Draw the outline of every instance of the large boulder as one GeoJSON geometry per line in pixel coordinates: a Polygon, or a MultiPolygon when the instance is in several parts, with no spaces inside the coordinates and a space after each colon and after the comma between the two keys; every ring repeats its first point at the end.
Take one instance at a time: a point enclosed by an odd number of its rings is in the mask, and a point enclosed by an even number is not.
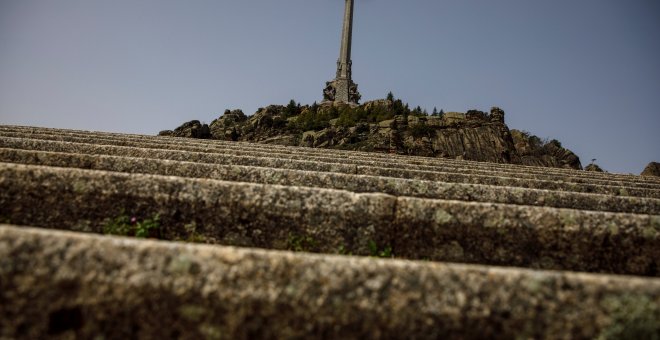
{"type": "Polygon", "coordinates": [[[304,133],[303,132],[302,141],[303,146],[319,148],[334,146],[336,144],[335,141],[336,132],[334,128],[329,128],[319,131],[308,131],[304,133]]]}
{"type": "Polygon", "coordinates": [[[554,165],[549,165],[556,167],[578,169],[582,169],[581,163],[578,156],[574,154],[571,150],[564,148],[558,140],[552,140],[543,146],[545,154],[550,156],[554,158],[557,163],[554,165]]]}
{"type": "Polygon", "coordinates": [[[641,174],[643,176],[651,176],[660,177],[660,163],[656,162],[650,162],[646,167],[641,174]]]}
{"type": "Polygon", "coordinates": [[[581,163],[579,157],[570,150],[563,147],[560,142],[556,140],[552,140],[548,142],[543,141],[538,137],[524,131],[515,130],[511,130],[511,134],[514,144],[515,152],[520,158],[519,163],[526,165],[535,166],[553,167],[577,169],[582,169],[581,163]]]}
{"type": "Polygon", "coordinates": [[[465,116],[467,120],[478,121],[486,121],[489,119],[488,118],[485,112],[477,110],[468,110],[465,116]]]}
{"type": "Polygon", "coordinates": [[[492,107],[491,109],[489,119],[490,117],[491,122],[495,122],[504,124],[504,120],[505,112],[501,109],[498,107],[492,107]]]}
{"type": "Polygon", "coordinates": [[[241,123],[245,122],[248,119],[241,109],[237,110],[225,110],[222,116],[212,122],[209,126],[211,135],[214,139],[229,140],[237,140],[239,137],[238,129],[241,123]]]}
{"type": "Polygon", "coordinates": [[[206,124],[202,124],[199,120],[193,120],[183,124],[174,130],[165,130],[160,132],[159,135],[164,136],[183,137],[187,138],[210,139],[211,137],[210,127],[206,124]]]}
{"type": "Polygon", "coordinates": [[[440,129],[436,129],[434,134],[432,134],[429,145],[432,149],[432,153],[439,157],[455,158],[502,163],[508,163],[512,161],[514,147],[509,130],[505,125],[487,123],[472,125],[464,125],[459,122],[455,122],[451,125],[440,129]]]}
{"type": "Polygon", "coordinates": [[[378,100],[374,100],[365,102],[362,106],[365,110],[369,111],[370,110],[388,110],[392,108],[393,104],[394,103],[390,100],[384,99],[380,99],[378,100]]]}
{"type": "Polygon", "coordinates": [[[585,171],[596,172],[604,172],[604,171],[601,167],[594,163],[591,163],[584,168],[585,171]]]}
{"type": "Polygon", "coordinates": [[[466,118],[466,117],[465,113],[457,112],[445,112],[441,119],[442,123],[441,126],[449,126],[458,125],[464,122],[466,118]]]}

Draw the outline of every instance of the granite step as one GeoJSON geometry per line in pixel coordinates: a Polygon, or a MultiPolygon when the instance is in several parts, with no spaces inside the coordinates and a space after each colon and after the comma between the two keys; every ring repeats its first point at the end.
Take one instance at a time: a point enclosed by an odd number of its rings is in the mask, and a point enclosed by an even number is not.
{"type": "Polygon", "coordinates": [[[491,186],[476,184],[450,183],[337,173],[244,166],[199,163],[117,156],[79,154],[0,148],[0,162],[111,171],[212,179],[227,181],[313,187],[344,190],[358,192],[386,193],[395,196],[405,196],[427,198],[540,206],[614,212],[625,212],[643,214],[660,214],[660,199],[642,198],[520,188],[491,186]]]}
{"type": "Polygon", "coordinates": [[[496,172],[501,176],[514,176],[526,178],[542,177],[552,180],[606,184],[646,187],[660,189],[660,181],[647,177],[611,174],[603,174],[587,173],[583,171],[567,171],[563,169],[545,168],[463,161],[452,163],[448,160],[440,159],[440,163],[431,158],[427,158],[422,162],[408,156],[398,159],[393,156],[374,153],[343,152],[335,156],[330,152],[335,150],[303,148],[281,147],[269,145],[249,144],[230,142],[205,141],[190,139],[164,138],[145,136],[138,137],[102,134],[98,135],[67,132],[39,131],[30,130],[16,131],[0,131],[0,135],[11,137],[24,137],[98,144],[105,144],[151,148],[208,152],[241,153],[258,156],[266,154],[279,157],[305,159],[315,156],[317,161],[330,162],[339,161],[383,167],[391,167],[433,171],[446,171],[473,172],[485,174],[496,172]]]}
{"type": "Polygon", "coordinates": [[[200,163],[227,164],[296,169],[325,172],[356,173],[358,168],[354,165],[315,162],[307,160],[294,160],[269,157],[257,157],[237,156],[226,154],[217,154],[201,152],[193,152],[178,150],[154,149],[108,145],[96,145],[83,143],[65,142],[22,138],[0,137],[0,148],[31,150],[85,154],[109,155],[185,161],[191,161],[200,163]]]}
{"type": "Polygon", "coordinates": [[[183,161],[191,161],[205,163],[242,165],[315,171],[334,172],[413,179],[458,183],[491,185],[578,192],[623,196],[660,198],[660,190],[635,187],[563,182],[544,180],[504,177],[444,172],[438,172],[392,168],[386,168],[338,163],[330,163],[307,160],[286,159],[267,157],[237,156],[230,154],[222,154],[203,152],[199,152],[104,145],[8,137],[0,137],[0,148],[6,148],[70,153],[97,154],[183,161]]]}
{"type": "Polygon", "coordinates": [[[403,258],[537,268],[654,276],[659,276],[660,248],[660,216],[527,206],[402,197],[376,193],[355,193],[343,190],[233,182],[165,176],[0,163],[0,222],[101,233],[119,216],[135,216],[139,221],[159,214],[162,227],[156,230],[157,236],[166,239],[199,239],[210,243],[276,249],[293,249],[329,253],[349,253],[357,255],[390,254],[403,258]]]}
{"type": "Polygon", "coordinates": [[[92,136],[116,138],[129,138],[139,140],[152,140],[164,143],[200,143],[204,145],[221,145],[227,147],[266,148],[270,150],[274,149],[283,152],[297,152],[301,151],[326,155],[333,154],[341,156],[353,156],[357,155],[369,158],[374,157],[388,160],[396,160],[424,164],[432,164],[436,163],[443,164],[452,163],[460,165],[465,164],[472,164],[480,167],[504,170],[514,170],[522,168],[527,172],[540,173],[552,173],[581,176],[592,178],[619,178],[623,180],[660,183],[660,178],[650,177],[642,177],[637,175],[627,174],[588,172],[571,169],[542,167],[503,163],[497,163],[463,160],[458,160],[447,158],[436,158],[420,156],[403,155],[373,152],[338,150],[338,149],[310,148],[248,142],[236,142],[216,140],[206,140],[153,136],[131,134],[89,131],[32,127],[10,126],[0,126],[0,130],[19,131],[26,133],[49,133],[58,135],[67,134],[82,136],[92,136]]]}
{"type": "Polygon", "coordinates": [[[190,339],[213,338],[352,338],[535,339],[651,339],[660,332],[660,283],[658,279],[452,264],[320,255],[140,240],[0,225],[0,315],[0,338],[177,338],[190,339]]]}
{"type": "Polygon", "coordinates": [[[251,157],[272,157],[285,159],[304,160],[327,163],[337,163],[400,169],[418,170],[436,172],[458,172],[466,174],[532,179],[615,186],[637,188],[646,188],[660,190],[660,183],[625,181],[614,179],[608,179],[588,178],[580,176],[570,176],[545,173],[529,173],[523,170],[512,170],[504,172],[500,169],[496,170],[465,167],[432,165],[420,165],[387,161],[383,159],[368,159],[362,156],[334,157],[301,152],[297,153],[288,152],[282,153],[278,151],[259,148],[258,151],[245,148],[234,148],[218,147],[207,144],[188,143],[184,144],[172,144],[155,141],[135,140],[123,138],[106,138],[102,137],[43,134],[34,134],[26,136],[18,132],[6,133],[0,132],[0,136],[17,138],[49,140],[70,142],[97,145],[109,145],[155,149],[199,152],[251,157]]]}
{"type": "Polygon", "coordinates": [[[400,162],[414,164],[464,167],[496,171],[522,171],[528,173],[590,178],[629,182],[652,183],[660,184],[660,179],[652,177],[644,177],[635,175],[588,172],[571,169],[540,167],[501,163],[495,163],[459,160],[390,154],[330,149],[319,149],[244,142],[232,142],[213,140],[206,140],[138,135],[134,135],[100,132],[24,127],[16,127],[0,126],[0,131],[6,131],[12,133],[35,134],[40,135],[47,134],[55,136],[61,136],[66,135],[78,137],[90,137],[124,139],[139,141],[152,141],[157,143],[185,145],[210,146],[216,146],[228,149],[263,151],[272,151],[280,153],[291,153],[354,158],[370,160],[378,160],[395,163],[400,162]]]}

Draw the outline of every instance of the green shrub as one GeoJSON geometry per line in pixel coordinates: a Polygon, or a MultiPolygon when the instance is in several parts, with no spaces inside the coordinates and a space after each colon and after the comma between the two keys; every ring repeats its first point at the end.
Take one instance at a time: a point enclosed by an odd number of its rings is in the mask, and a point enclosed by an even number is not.
{"type": "Polygon", "coordinates": [[[386,247],[382,249],[377,245],[375,241],[369,239],[368,246],[370,252],[370,256],[374,257],[385,258],[393,258],[394,256],[391,246],[386,246],[386,247]]]}
{"type": "Polygon", "coordinates": [[[316,240],[311,236],[307,235],[289,234],[287,241],[287,250],[295,251],[298,252],[302,251],[306,252],[315,251],[318,246],[316,240]]]}
{"type": "Polygon", "coordinates": [[[382,121],[389,120],[394,118],[394,110],[388,110],[382,107],[375,107],[368,110],[364,113],[365,117],[364,121],[372,123],[377,123],[382,121]]]}
{"type": "Polygon", "coordinates": [[[340,114],[336,107],[332,107],[327,109],[312,106],[305,110],[293,121],[289,122],[288,126],[290,130],[302,132],[311,130],[318,131],[330,127],[330,120],[338,118],[340,114]]]}
{"type": "Polygon", "coordinates": [[[421,122],[410,126],[410,132],[414,139],[415,138],[419,138],[428,137],[430,138],[433,132],[433,128],[424,123],[421,122]]]}
{"type": "Polygon", "coordinates": [[[282,111],[284,118],[295,116],[300,114],[302,110],[300,104],[295,102],[295,100],[291,99],[288,105],[282,111]]]}
{"type": "Polygon", "coordinates": [[[140,221],[135,217],[130,217],[124,213],[106,223],[103,229],[103,233],[106,234],[124,236],[132,236],[140,238],[147,238],[149,237],[160,238],[160,219],[159,214],[156,214],[151,218],[140,221]]]}
{"type": "Polygon", "coordinates": [[[277,129],[281,129],[286,127],[287,125],[287,119],[279,116],[276,117],[274,117],[272,121],[272,128],[277,129]]]}

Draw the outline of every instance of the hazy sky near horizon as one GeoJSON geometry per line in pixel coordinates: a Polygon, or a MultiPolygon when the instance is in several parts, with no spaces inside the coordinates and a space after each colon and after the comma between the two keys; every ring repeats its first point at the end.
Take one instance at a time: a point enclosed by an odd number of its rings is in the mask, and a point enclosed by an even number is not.
{"type": "MultiPolygon", "coordinates": [[[[248,114],[268,104],[285,104],[292,98],[306,105],[321,100],[325,82],[335,77],[344,0],[0,0],[0,123],[149,134],[179,126],[182,122],[194,119],[210,122],[227,109],[240,108],[248,114]]],[[[557,138],[587,165],[593,157],[607,171],[639,174],[649,161],[660,161],[660,1],[654,0],[445,0],[356,0],[353,45],[353,76],[365,100],[384,98],[389,90],[412,106],[449,111],[484,110],[496,105],[505,110],[508,127],[525,130],[544,138],[557,138]]]]}

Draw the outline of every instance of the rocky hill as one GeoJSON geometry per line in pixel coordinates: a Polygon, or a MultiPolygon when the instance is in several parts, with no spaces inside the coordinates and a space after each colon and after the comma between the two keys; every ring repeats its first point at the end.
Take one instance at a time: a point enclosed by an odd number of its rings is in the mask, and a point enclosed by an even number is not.
{"type": "Polygon", "coordinates": [[[367,102],[358,106],[328,103],[301,106],[292,101],[287,106],[273,105],[260,109],[250,117],[239,110],[228,110],[220,117],[207,125],[195,120],[185,123],[174,130],[161,131],[158,135],[208,139],[244,141],[283,145],[379,152],[503,163],[510,163],[539,166],[582,169],[579,158],[571,151],[564,148],[557,140],[545,141],[524,131],[510,130],[505,123],[503,110],[493,106],[489,113],[471,109],[465,113],[454,112],[426,114],[420,107],[411,110],[403,101],[391,98],[367,102]]]}

